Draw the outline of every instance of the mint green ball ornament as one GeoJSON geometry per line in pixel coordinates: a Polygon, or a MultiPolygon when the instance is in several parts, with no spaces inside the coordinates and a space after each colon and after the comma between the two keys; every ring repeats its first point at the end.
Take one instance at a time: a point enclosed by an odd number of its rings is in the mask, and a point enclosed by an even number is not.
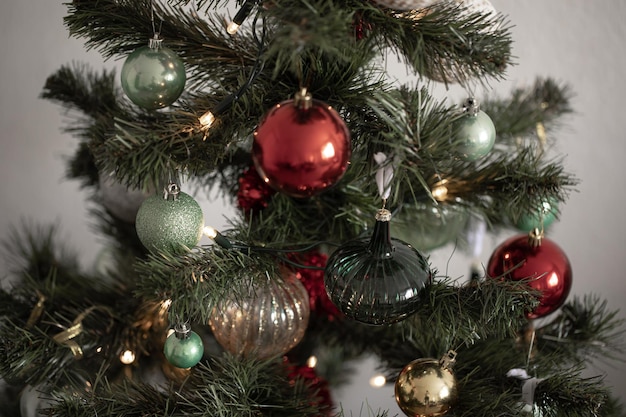
{"type": "Polygon", "coordinates": [[[186,324],[179,324],[175,326],[174,331],[166,340],[164,346],[164,354],[166,359],[174,366],[180,368],[189,368],[196,365],[202,358],[204,351],[203,343],[199,335],[191,330],[186,324]]]}
{"type": "Polygon", "coordinates": [[[556,219],[558,212],[558,205],[556,199],[550,199],[542,202],[535,210],[520,217],[516,224],[517,228],[522,231],[529,232],[537,228],[541,229],[549,227],[556,219]]]}
{"type": "Polygon", "coordinates": [[[169,184],[165,191],[164,195],[155,195],[146,199],[139,208],[135,222],[135,226],[138,237],[144,246],[151,251],[183,252],[189,250],[197,245],[203,235],[204,219],[201,207],[192,197],[181,191],[176,184],[169,184]]]}
{"type": "Polygon", "coordinates": [[[470,98],[464,104],[463,109],[464,115],[455,121],[454,128],[454,136],[452,140],[454,151],[459,157],[467,161],[475,161],[484,157],[489,153],[495,144],[496,134],[495,127],[490,117],[480,109],[477,100],[470,98]]]}
{"type": "Polygon", "coordinates": [[[123,65],[121,72],[121,82],[123,90],[129,99],[138,106],[150,110],[158,109],[168,106],[178,99],[184,89],[186,81],[186,74],[184,65],[176,53],[170,49],[161,45],[161,40],[156,37],[150,40],[150,44],[137,49],[129,55],[123,65]]]}

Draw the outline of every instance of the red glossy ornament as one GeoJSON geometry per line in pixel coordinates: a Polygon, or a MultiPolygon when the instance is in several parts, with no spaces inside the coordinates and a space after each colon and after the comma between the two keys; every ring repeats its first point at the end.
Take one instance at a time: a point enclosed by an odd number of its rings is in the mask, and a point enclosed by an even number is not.
{"type": "Polygon", "coordinates": [[[256,169],[265,182],[280,192],[296,197],[308,197],[316,194],[335,184],[346,171],[351,152],[349,132],[345,123],[335,110],[326,103],[311,99],[310,95],[301,92],[292,100],[287,100],[276,105],[267,113],[254,133],[252,155],[256,169]]]}
{"type": "Polygon", "coordinates": [[[526,314],[526,318],[533,319],[543,317],[557,310],[565,301],[570,291],[572,283],[572,272],[570,263],[566,255],[558,245],[546,238],[542,239],[540,246],[535,247],[529,243],[529,235],[519,235],[509,239],[496,248],[489,260],[487,268],[487,275],[493,278],[502,278],[516,281],[527,280],[530,287],[541,292],[539,299],[540,303],[534,310],[526,314]]]}

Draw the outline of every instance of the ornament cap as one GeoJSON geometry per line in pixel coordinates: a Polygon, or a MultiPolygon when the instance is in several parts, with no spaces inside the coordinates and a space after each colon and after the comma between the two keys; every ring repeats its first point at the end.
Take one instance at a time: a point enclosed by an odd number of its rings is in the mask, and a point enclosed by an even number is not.
{"type": "Polygon", "coordinates": [[[169,183],[164,189],[164,199],[167,200],[177,200],[180,193],[180,187],[175,183],[169,183]]]}
{"type": "Polygon", "coordinates": [[[148,45],[150,49],[157,50],[161,48],[163,40],[158,33],[155,33],[153,37],[149,39],[149,41],[148,45]]]}
{"type": "Polygon", "coordinates": [[[177,339],[185,339],[189,338],[191,332],[191,328],[186,324],[188,323],[180,323],[180,322],[175,325],[174,329],[174,333],[177,339]]]}
{"type": "Polygon", "coordinates": [[[384,208],[378,210],[375,216],[376,221],[388,222],[390,221],[392,216],[390,211],[384,208]]]}
{"type": "Polygon", "coordinates": [[[463,113],[472,116],[477,116],[480,110],[480,104],[478,100],[476,98],[470,97],[465,100],[463,104],[463,113]]]}
{"type": "Polygon", "coordinates": [[[541,246],[544,237],[544,233],[543,229],[537,228],[535,228],[529,232],[528,239],[528,243],[530,247],[536,248],[540,246],[541,246]]]}
{"type": "Polygon", "coordinates": [[[294,95],[294,105],[300,110],[304,110],[304,111],[308,110],[312,107],[313,103],[312,95],[311,95],[304,86],[294,95]]]}
{"type": "Polygon", "coordinates": [[[440,360],[439,362],[440,366],[444,369],[451,369],[452,367],[456,362],[456,357],[457,353],[453,350],[449,350],[440,360]]]}

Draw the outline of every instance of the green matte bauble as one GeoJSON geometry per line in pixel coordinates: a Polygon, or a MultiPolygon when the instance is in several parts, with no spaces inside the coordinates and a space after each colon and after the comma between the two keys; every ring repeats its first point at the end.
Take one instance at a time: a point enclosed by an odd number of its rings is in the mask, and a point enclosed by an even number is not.
{"type": "Polygon", "coordinates": [[[454,128],[454,135],[452,143],[454,148],[454,152],[461,158],[468,161],[474,161],[484,157],[490,152],[494,145],[496,137],[495,127],[491,119],[486,113],[478,109],[475,113],[468,112],[460,118],[455,121],[454,128]]]}
{"type": "Polygon", "coordinates": [[[410,244],[418,250],[427,252],[454,241],[462,231],[468,219],[467,211],[456,206],[438,205],[426,203],[405,204],[395,216],[391,225],[391,232],[394,237],[410,244]]]}
{"type": "Polygon", "coordinates": [[[526,214],[520,217],[516,224],[517,228],[522,231],[529,232],[537,228],[546,228],[552,224],[555,220],[558,212],[558,205],[556,199],[552,199],[548,201],[543,201],[539,207],[535,211],[526,214]]]}
{"type": "Polygon", "coordinates": [[[161,195],[152,196],[144,201],[138,211],[135,225],[138,237],[144,246],[151,251],[185,252],[197,245],[201,238],[204,225],[204,220],[202,210],[197,201],[184,192],[179,192],[176,198],[165,198],[161,195]]]}
{"type": "Polygon", "coordinates": [[[439,360],[428,358],[414,360],[403,368],[395,383],[395,394],[396,402],[404,413],[410,417],[435,417],[445,415],[458,399],[457,380],[452,370],[448,367],[442,366],[439,360]]]}
{"type": "Polygon", "coordinates": [[[169,363],[178,368],[189,368],[196,365],[202,358],[204,351],[202,340],[198,334],[192,331],[188,331],[184,336],[179,335],[179,333],[175,331],[166,340],[164,346],[164,354],[169,363]]]}
{"type": "Polygon", "coordinates": [[[172,104],[181,94],[184,89],[186,81],[186,76],[184,64],[175,52],[168,48],[160,46],[155,47],[151,45],[138,48],[128,56],[121,69],[121,84],[126,95],[135,104],[146,109],[151,110],[162,108],[172,104]]]}

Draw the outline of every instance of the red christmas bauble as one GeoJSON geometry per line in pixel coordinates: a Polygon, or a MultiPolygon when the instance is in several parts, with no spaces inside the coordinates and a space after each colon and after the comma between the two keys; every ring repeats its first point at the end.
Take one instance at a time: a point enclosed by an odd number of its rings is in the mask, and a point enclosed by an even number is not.
{"type": "Polygon", "coordinates": [[[287,100],[275,106],[267,113],[254,133],[252,156],[256,169],[263,180],[278,191],[294,197],[308,197],[316,194],[335,184],[346,171],[351,152],[349,132],[345,123],[335,110],[326,103],[316,100],[310,100],[310,108],[304,108],[294,100],[287,100]]]}
{"type": "Polygon", "coordinates": [[[496,248],[489,260],[487,268],[487,273],[489,277],[508,279],[516,281],[527,280],[530,287],[540,292],[539,304],[534,310],[527,313],[526,318],[533,319],[543,317],[555,311],[564,303],[570,291],[572,283],[572,272],[570,263],[566,255],[559,246],[547,238],[543,238],[540,246],[534,247],[530,245],[528,235],[519,235],[509,239],[496,248]]]}

